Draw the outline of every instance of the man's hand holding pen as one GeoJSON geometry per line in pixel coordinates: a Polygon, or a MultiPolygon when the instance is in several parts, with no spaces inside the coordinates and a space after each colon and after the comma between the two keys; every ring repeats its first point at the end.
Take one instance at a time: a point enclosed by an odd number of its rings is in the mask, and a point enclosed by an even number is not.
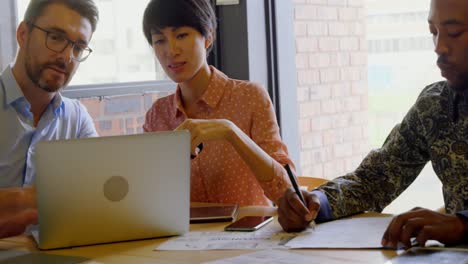
{"type": "Polygon", "coordinates": [[[301,231],[308,227],[312,221],[316,218],[320,208],[320,203],[319,199],[315,194],[302,190],[302,194],[305,200],[305,204],[301,202],[298,196],[294,190],[290,189],[279,199],[278,220],[281,225],[285,231],[290,232],[294,232],[301,231]]]}

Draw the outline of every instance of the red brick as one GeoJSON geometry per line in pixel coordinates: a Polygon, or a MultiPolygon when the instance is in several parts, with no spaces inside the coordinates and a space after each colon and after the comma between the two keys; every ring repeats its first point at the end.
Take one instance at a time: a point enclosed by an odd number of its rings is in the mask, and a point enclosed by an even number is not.
{"type": "Polygon", "coordinates": [[[94,119],[98,118],[101,114],[101,101],[98,97],[95,97],[91,98],[84,98],[80,99],[80,102],[84,105],[85,105],[91,117],[94,119]]]}
{"type": "Polygon", "coordinates": [[[137,95],[119,96],[107,97],[103,100],[105,112],[104,110],[105,115],[117,115],[132,114],[139,113],[143,112],[143,97],[139,94],[137,95]]]}
{"type": "Polygon", "coordinates": [[[123,120],[119,119],[109,119],[107,120],[102,120],[97,123],[97,127],[96,127],[100,136],[102,136],[123,135],[124,133],[123,124],[122,126],[123,120]]]}

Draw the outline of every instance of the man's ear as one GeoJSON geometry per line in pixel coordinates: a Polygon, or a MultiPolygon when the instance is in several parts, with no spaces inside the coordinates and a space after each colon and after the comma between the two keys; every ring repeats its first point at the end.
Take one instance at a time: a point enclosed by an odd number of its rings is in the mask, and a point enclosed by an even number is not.
{"type": "Polygon", "coordinates": [[[16,32],[16,36],[18,44],[20,48],[23,48],[26,43],[29,36],[29,28],[26,22],[22,21],[19,25],[16,32]]]}
{"type": "Polygon", "coordinates": [[[213,45],[214,39],[214,33],[212,29],[211,29],[207,37],[205,37],[205,49],[207,49],[207,50],[213,45]]]}

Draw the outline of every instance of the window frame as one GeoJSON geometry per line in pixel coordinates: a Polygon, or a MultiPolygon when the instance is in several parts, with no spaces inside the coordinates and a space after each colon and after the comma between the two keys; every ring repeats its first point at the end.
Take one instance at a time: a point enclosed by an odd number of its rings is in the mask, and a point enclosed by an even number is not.
{"type": "Polygon", "coordinates": [[[290,157],[296,165],[296,172],[300,175],[300,149],[296,79],[294,22],[294,6],[292,0],[266,0],[260,1],[240,0],[238,4],[217,6],[219,25],[219,31],[218,38],[220,42],[219,57],[220,69],[231,78],[253,81],[261,84],[266,87],[274,105],[282,138],[288,147],[290,157]]]}

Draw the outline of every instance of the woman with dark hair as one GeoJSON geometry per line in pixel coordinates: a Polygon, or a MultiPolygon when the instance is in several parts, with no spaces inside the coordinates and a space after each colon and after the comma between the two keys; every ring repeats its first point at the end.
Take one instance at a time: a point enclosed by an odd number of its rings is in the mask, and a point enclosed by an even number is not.
{"type": "Polygon", "coordinates": [[[191,130],[192,154],[196,157],[192,160],[191,195],[191,202],[237,203],[243,205],[271,205],[270,200],[276,203],[278,199],[290,185],[283,166],[287,164],[293,165],[288,155],[286,146],[281,140],[275,114],[267,92],[260,85],[245,81],[231,79],[214,67],[208,65],[207,55],[215,39],[216,26],[216,17],[209,0],[151,0],[144,12],[143,30],[148,42],[153,48],[159,62],[166,73],[178,85],[175,93],[166,97],[158,99],[147,113],[144,127],[144,131],[191,130]],[[203,143],[203,151],[196,147],[203,143]]]}

